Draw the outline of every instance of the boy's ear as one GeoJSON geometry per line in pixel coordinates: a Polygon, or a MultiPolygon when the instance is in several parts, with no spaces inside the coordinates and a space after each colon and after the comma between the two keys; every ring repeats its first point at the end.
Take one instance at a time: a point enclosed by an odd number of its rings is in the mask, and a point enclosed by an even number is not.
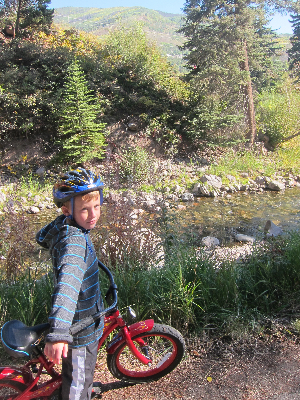
{"type": "Polygon", "coordinates": [[[67,208],[64,204],[61,208],[62,211],[65,216],[70,216],[71,214],[68,208],[68,206],[67,208]]]}

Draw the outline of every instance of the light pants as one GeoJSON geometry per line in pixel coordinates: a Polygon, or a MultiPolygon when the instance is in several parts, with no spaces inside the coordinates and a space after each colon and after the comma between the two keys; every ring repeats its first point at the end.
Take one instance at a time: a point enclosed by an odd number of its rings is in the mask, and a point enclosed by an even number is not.
{"type": "Polygon", "coordinates": [[[87,346],[73,349],[69,347],[69,349],[67,357],[62,359],[62,400],[90,400],[93,386],[93,380],[94,372],[97,356],[98,340],[87,346]]]}

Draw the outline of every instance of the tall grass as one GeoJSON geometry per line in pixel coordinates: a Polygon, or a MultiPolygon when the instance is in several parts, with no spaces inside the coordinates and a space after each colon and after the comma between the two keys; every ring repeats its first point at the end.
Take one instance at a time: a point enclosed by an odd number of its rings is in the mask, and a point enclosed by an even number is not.
{"type": "MultiPolygon", "coordinates": [[[[253,327],[258,319],[285,316],[292,318],[299,307],[300,297],[300,233],[295,232],[282,238],[266,241],[263,248],[259,247],[243,262],[229,262],[217,263],[205,253],[195,249],[192,242],[184,241],[175,234],[167,222],[161,232],[161,244],[164,250],[164,264],[155,260],[157,255],[156,249],[148,245],[157,239],[158,230],[143,241],[137,241],[134,226],[140,233],[142,225],[138,223],[131,225],[129,220],[124,217],[124,206],[120,212],[120,221],[112,218],[110,239],[104,235],[103,240],[110,245],[110,256],[105,260],[112,270],[119,289],[119,307],[122,312],[128,304],[135,308],[140,319],[153,318],[159,322],[170,324],[186,333],[203,331],[230,330],[239,320],[244,326],[253,327]]],[[[4,223],[24,227],[16,232],[7,224],[1,235],[0,286],[0,325],[11,319],[19,319],[29,325],[47,321],[49,315],[52,290],[52,278],[38,258],[38,254],[33,244],[35,238],[23,217],[12,214],[4,223]],[[25,252],[20,244],[26,240],[29,245],[25,252]],[[13,258],[9,256],[13,248],[16,253],[13,258]]],[[[101,235],[95,234],[95,247],[101,255],[101,235]]],[[[101,274],[101,284],[104,294],[108,286],[107,278],[101,274]]],[[[111,212],[117,217],[116,205],[111,205],[111,212]]]]}
{"type": "Polygon", "coordinates": [[[217,164],[211,165],[208,172],[222,177],[222,178],[229,174],[239,178],[241,172],[246,172],[253,178],[260,175],[263,175],[271,177],[278,173],[284,173],[291,172],[297,175],[300,171],[299,161],[300,151],[300,146],[298,144],[294,146],[282,146],[278,148],[273,152],[269,152],[268,155],[259,154],[255,151],[246,150],[236,151],[232,149],[226,152],[224,156],[219,160],[217,164]]]}
{"type": "Polygon", "coordinates": [[[152,317],[157,321],[170,324],[186,332],[198,332],[202,330],[230,330],[238,319],[249,328],[253,326],[253,321],[257,321],[264,317],[287,316],[291,317],[300,299],[300,250],[298,245],[300,238],[299,234],[293,233],[288,238],[270,241],[262,251],[258,249],[245,263],[241,264],[236,262],[226,263],[216,268],[212,260],[207,258],[205,254],[196,255],[193,249],[189,250],[185,247],[173,249],[163,268],[154,268],[150,270],[132,269],[126,273],[117,267],[114,272],[119,289],[119,296],[121,309],[128,304],[136,308],[141,318],[147,318],[152,317]]]}
{"type": "Polygon", "coordinates": [[[38,270],[33,270],[29,269],[15,281],[7,280],[2,280],[0,284],[0,293],[1,326],[4,322],[15,319],[18,319],[30,326],[40,323],[46,322],[51,309],[51,296],[53,289],[51,275],[44,275],[41,279],[37,279],[39,272],[38,270]]]}

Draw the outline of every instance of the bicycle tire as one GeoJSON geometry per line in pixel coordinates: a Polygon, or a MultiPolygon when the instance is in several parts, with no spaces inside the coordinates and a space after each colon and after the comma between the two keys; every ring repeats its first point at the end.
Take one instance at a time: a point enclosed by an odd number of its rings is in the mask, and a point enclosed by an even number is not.
{"type": "Polygon", "coordinates": [[[26,389],[28,387],[24,384],[16,381],[8,380],[0,380],[0,400],[12,399],[16,397],[26,389]]]}
{"type": "Polygon", "coordinates": [[[120,380],[130,383],[144,383],[158,380],[172,371],[181,361],[184,355],[185,349],[185,343],[181,334],[175,329],[169,326],[154,323],[152,330],[136,335],[132,339],[138,347],[136,339],[143,339],[147,346],[148,354],[151,358],[151,366],[142,364],[130,351],[126,343],[122,343],[113,354],[107,354],[107,366],[113,376],[120,380]]]}

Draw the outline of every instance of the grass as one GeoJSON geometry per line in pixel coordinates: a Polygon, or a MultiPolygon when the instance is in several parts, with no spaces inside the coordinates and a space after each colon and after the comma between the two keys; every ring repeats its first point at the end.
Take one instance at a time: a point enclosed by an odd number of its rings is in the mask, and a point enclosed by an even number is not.
{"type": "Polygon", "coordinates": [[[300,154],[300,143],[292,146],[281,146],[273,152],[269,152],[268,155],[259,155],[253,151],[243,151],[237,152],[233,150],[227,151],[223,157],[219,160],[217,164],[213,165],[209,168],[208,173],[214,174],[223,178],[227,175],[232,175],[241,180],[240,174],[244,172],[248,173],[251,178],[254,178],[261,175],[272,177],[278,174],[283,174],[288,173],[299,174],[300,172],[299,160],[300,154]]]}
{"type": "MultiPolygon", "coordinates": [[[[125,202],[122,207],[118,205],[111,205],[110,218],[105,227],[106,231],[111,233],[111,253],[114,257],[114,262],[111,266],[119,289],[119,305],[122,312],[128,304],[137,310],[140,319],[153,318],[158,322],[170,324],[186,333],[204,331],[230,331],[242,326],[252,330],[260,319],[287,316],[292,318],[300,299],[300,234],[292,233],[287,237],[270,241],[264,251],[257,250],[244,264],[225,262],[216,268],[212,260],[204,253],[197,253],[191,243],[183,242],[167,227],[161,231],[161,238],[164,246],[165,258],[163,267],[151,264],[155,253],[149,245],[156,237],[145,240],[137,246],[137,237],[136,230],[142,228],[140,224],[133,226],[130,222],[130,211],[125,202]]],[[[1,224],[0,252],[1,256],[0,273],[1,277],[0,292],[0,325],[10,319],[20,319],[29,325],[46,321],[49,313],[52,284],[49,274],[42,279],[38,274],[41,269],[40,261],[35,258],[37,253],[33,245],[34,235],[25,215],[11,214],[1,224]]],[[[218,175],[235,174],[246,172],[253,174],[273,174],[288,166],[293,173],[298,173],[299,146],[282,147],[269,157],[260,157],[251,152],[238,153],[227,153],[219,164],[211,167],[210,172],[218,175]]],[[[29,190],[34,195],[49,187],[47,183],[40,185],[32,175],[20,182],[20,194],[29,190]]],[[[101,231],[95,238],[95,246],[100,252],[103,235],[101,231]]],[[[103,278],[103,293],[107,287],[107,281],[103,278]]],[[[295,320],[295,326],[299,326],[299,320],[295,320]]]]}
{"type": "MultiPolygon", "coordinates": [[[[225,262],[216,268],[213,261],[204,253],[195,252],[193,247],[176,239],[174,235],[165,245],[165,265],[161,267],[150,267],[136,259],[125,265],[117,263],[112,268],[118,288],[120,311],[124,310],[129,304],[136,310],[140,319],[153,318],[158,322],[170,324],[187,334],[200,331],[213,332],[229,332],[243,326],[245,330],[251,330],[261,319],[285,316],[293,318],[293,310],[297,309],[300,299],[300,233],[292,233],[287,237],[269,241],[263,251],[257,250],[245,263],[225,262]]],[[[6,320],[19,319],[29,325],[46,321],[49,314],[52,285],[51,275],[47,274],[41,278],[38,274],[42,265],[37,261],[25,265],[23,271],[9,278],[2,273],[0,293],[1,326],[6,320]]],[[[107,280],[101,275],[103,294],[107,288],[107,280]]],[[[295,326],[300,326],[296,319],[295,326]]]]}

